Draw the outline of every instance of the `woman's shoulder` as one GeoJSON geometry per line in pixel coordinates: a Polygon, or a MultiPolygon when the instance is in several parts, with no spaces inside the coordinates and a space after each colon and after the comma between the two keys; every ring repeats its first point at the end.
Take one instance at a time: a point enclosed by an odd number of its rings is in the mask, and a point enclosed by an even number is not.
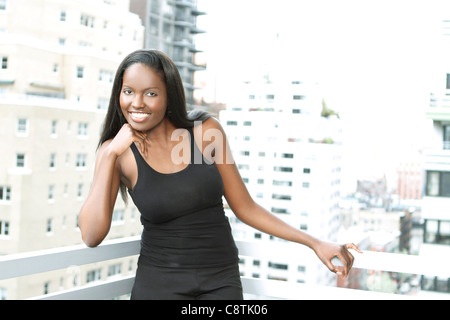
{"type": "Polygon", "coordinates": [[[219,120],[212,116],[209,117],[209,118],[197,125],[198,126],[202,126],[202,131],[205,132],[205,130],[212,129],[216,129],[222,131],[223,131],[222,125],[221,125],[219,120]]]}

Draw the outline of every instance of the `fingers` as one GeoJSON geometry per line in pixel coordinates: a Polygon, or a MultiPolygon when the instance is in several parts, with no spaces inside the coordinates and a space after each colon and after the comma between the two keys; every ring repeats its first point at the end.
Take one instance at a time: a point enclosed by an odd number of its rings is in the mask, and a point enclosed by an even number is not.
{"type": "Polygon", "coordinates": [[[359,253],[363,253],[355,244],[351,243],[348,243],[345,245],[347,249],[352,249],[358,252],[359,253]]]}
{"type": "Polygon", "coordinates": [[[130,137],[133,142],[136,142],[140,145],[141,151],[146,157],[147,155],[147,145],[150,143],[148,138],[147,137],[146,133],[137,130],[133,128],[130,124],[127,123],[122,126],[127,129],[130,135],[130,137]]]}
{"type": "MultiPolygon", "coordinates": [[[[353,265],[354,261],[354,257],[348,250],[348,249],[352,249],[358,252],[358,253],[362,253],[362,252],[355,244],[351,243],[348,243],[344,245],[345,249],[347,249],[337,256],[343,263],[343,272],[340,274],[344,277],[347,277],[353,265]]],[[[335,272],[338,274],[341,272],[335,272]]]]}
{"type": "Polygon", "coordinates": [[[141,147],[141,150],[144,155],[147,156],[147,146],[149,142],[149,141],[145,133],[138,131],[137,130],[135,134],[138,139],[137,141],[141,147]]]}

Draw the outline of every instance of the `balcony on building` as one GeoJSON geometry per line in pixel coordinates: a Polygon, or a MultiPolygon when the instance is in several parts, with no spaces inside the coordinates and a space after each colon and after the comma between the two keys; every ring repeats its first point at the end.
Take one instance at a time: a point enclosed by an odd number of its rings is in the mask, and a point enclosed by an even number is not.
{"type": "MultiPolygon", "coordinates": [[[[0,257],[0,280],[11,279],[50,271],[65,269],[73,273],[78,266],[138,255],[140,248],[140,236],[106,241],[96,248],[88,248],[84,245],[77,245],[33,252],[8,255],[0,257]]],[[[376,300],[381,299],[450,299],[450,293],[435,293],[418,289],[409,292],[405,295],[336,287],[310,285],[277,280],[241,277],[245,299],[287,299],[291,300],[336,299],[376,300]]],[[[430,285],[434,283],[447,285],[439,280],[450,278],[450,262],[447,255],[432,253],[422,256],[365,251],[363,254],[354,253],[355,259],[352,272],[359,275],[364,268],[372,273],[384,271],[390,273],[408,273],[413,277],[425,279],[430,285]]],[[[31,300],[91,300],[129,298],[134,279],[134,274],[126,273],[121,276],[115,276],[105,280],[95,279],[86,284],[71,287],[33,297],[27,297],[31,300]]],[[[304,259],[306,255],[315,255],[311,250],[293,243],[269,243],[258,241],[236,241],[241,257],[269,257],[273,259],[289,257],[292,261],[304,259]],[[296,250],[297,255],[287,254],[296,250]]]]}

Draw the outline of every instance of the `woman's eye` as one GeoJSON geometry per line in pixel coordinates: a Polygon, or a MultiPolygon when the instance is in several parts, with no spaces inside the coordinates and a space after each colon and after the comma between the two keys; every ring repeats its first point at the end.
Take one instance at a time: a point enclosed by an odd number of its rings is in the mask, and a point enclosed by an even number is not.
{"type": "Polygon", "coordinates": [[[153,92],[148,92],[147,95],[151,97],[158,95],[157,94],[153,92]]]}
{"type": "Polygon", "coordinates": [[[124,91],[123,89],[123,93],[127,95],[131,94],[131,90],[127,89],[125,89],[124,91]]]}

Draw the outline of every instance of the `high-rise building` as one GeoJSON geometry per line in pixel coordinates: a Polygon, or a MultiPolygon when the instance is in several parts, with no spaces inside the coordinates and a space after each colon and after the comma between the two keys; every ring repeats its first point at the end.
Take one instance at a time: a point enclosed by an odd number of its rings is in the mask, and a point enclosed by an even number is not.
{"type": "MultiPolygon", "coordinates": [[[[220,119],[228,138],[237,165],[242,177],[255,201],[293,226],[324,240],[336,241],[339,227],[339,210],[342,144],[341,124],[337,116],[322,116],[323,103],[317,84],[306,81],[299,76],[291,78],[287,77],[272,81],[252,82],[245,85],[241,102],[228,106],[226,110],[220,112],[220,119]]],[[[336,278],[319,260],[306,257],[303,264],[293,264],[288,260],[292,253],[286,252],[286,260],[278,261],[246,258],[240,261],[241,275],[252,277],[274,279],[312,284],[336,285],[336,278]]],[[[261,241],[278,241],[280,240],[244,225],[228,211],[234,235],[238,239],[261,241]]]]}
{"type": "MultiPolygon", "coordinates": [[[[450,40],[448,36],[448,30],[449,20],[445,19],[443,25],[442,46],[436,48],[436,52],[444,55],[436,75],[436,86],[430,94],[430,104],[426,113],[427,117],[433,121],[433,141],[430,141],[429,146],[424,152],[424,162],[425,178],[422,211],[422,216],[424,223],[423,245],[421,246],[420,255],[433,255],[450,256],[450,213],[448,209],[450,205],[450,93],[450,64],[447,57],[450,52],[450,40]]],[[[433,277],[423,276],[421,286],[423,290],[443,292],[450,293],[450,278],[441,277],[437,275],[433,277]]]]}
{"type": "Polygon", "coordinates": [[[204,70],[205,66],[196,64],[195,58],[195,54],[200,52],[195,45],[195,35],[206,32],[197,28],[197,17],[207,14],[197,9],[197,0],[131,0],[131,11],[140,15],[145,27],[145,47],[149,49],[155,49],[163,51],[173,59],[178,68],[184,84],[188,105],[194,105],[194,72],[204,70]]]}
{"type": "MultiPolygon", "coordinates": [[[[92,180],[100,129],[108,106],[115,70],[125,55],[143,46],[143,27],[138,15],[129,12],[129,1],[75,0],[0,0],[0,150],[0,255],[73,245],[81,243],[81,235],[77,224],[79,211],[89,191],[92,180]]],[[[40,295],[66,289],[134,271],[135,263],[123,260],[90,266],[1,281],[0,290],[3,299],[20,299],[40,295]]],[[[141,229],[137,210],[130,204],[127,208],[119,199],[114,212],[109,238],[138,235],[141,229]]]]}

